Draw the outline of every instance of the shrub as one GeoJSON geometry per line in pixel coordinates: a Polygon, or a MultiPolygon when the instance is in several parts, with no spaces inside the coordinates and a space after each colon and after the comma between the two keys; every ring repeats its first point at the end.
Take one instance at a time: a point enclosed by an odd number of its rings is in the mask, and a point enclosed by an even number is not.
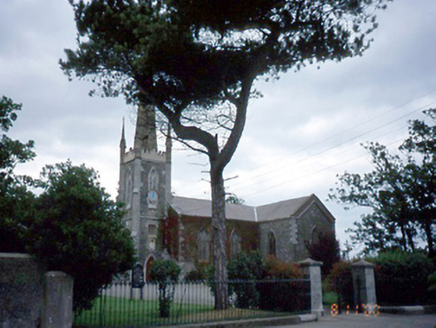
{"type": "Polygon", "coordinates": [[[73,305],[75,310],[87,309],[92,306],[92,300],[97,297],[100,289],[111,282],[114,276],[131,269],[134,261],[134,245],[129,231],[124,226],[121,221],[123,212],[111,199],[98,182],[98,174],[94,170],[83,166],[74,166],[71,161],[54,165],[47,165],[43,170],[37,185],[43,188],[42,192],[35,200],[29,214],[31,218],[29,226],[24,230],[22,238],[26,243],[26,248],[29,253],[36,256],[45,266],[49,271],[62,271],[74,277],[73,298],[73,305]]]}
{"type": "Polygon", "coordinates": [[[205,262],[201,262],[197,264],[195,269],[189,272],[185,275],[184,280],[187,282],[191,282],[204,281],[208,279],[210,272],[209,265],[205,262]]]}
{"type": "Polygon", "coordinates": [[[250,308],[258,305],[259,301],[259,294],[257,290],[255,281],[261,279],[264,275],[264,264],[262,256],[259,252],[250,253],[250,254],[241,253],[235,258],[228,262],[228,276],[230,280],[234,280],[234,282],[229,285],[229,295],[236,294],[236,307],[241,308],[250,308]]]}
{"type": "Polygon", "coordinates": [[[179,266],[173,261],[169,260],[155,260],[152,264],[150,270],[150,280],[158,284],[159,294],[159,315],[164,318],[169,317],[170,313],[170,306],[173,300],[175,287],[175,284],[178,280],[181,270],[179,266]]]}
{"type": "Polygon", "coordinates": [[[335,233],[323,233],[319,235],[319,239],[316,243],[312,244],[307,247],[311,259],[323,262],[321,269],[321,271],[324,278],[328,275],[334,264],[340,261],[340,252],[339,243],[335,237],[335,233]]]}
{"type": "Polygon", "coordinates": [[[330,281],[334,291],[338,294],[338,305],[343,306],[354,304],[353,293],[353,283],[351,267],[351,263],[349,262],[340,261],[333,264],[332,268],[329,275],[327,279],[330,281]]]}
{"type": "Polygon", "coordinates": [[[310,291],[306,289],[310,286],[309,282],[300,281],[294,281],[297,279],[301,279],[303,276],[301,269],[295,264],[288,262],[283,262],[274,257],[270,256],[265,259],[265,277],[266,279],[258,284],[257,288],[259,292],[259,308],[266,310],[271,310],[295,312],[307,309],[309,302],[309,298],[303,297],[301,296],[306,294],[310,291]]]}
{"type": "Polygon", "coordinates": [[[279,279],[293,279],[302,278],[303,274],[301,270],[297,264],[293,263],[280,261],[277,257],[273,256],[268,256],[265,260],[265,275],[270,278],[279,279]]]}
{"type": "Polygon", "coordinates": [[[380,304],[401,305],[408,305],[429,303],[434,296],[429,290],[430,284],[428,280],[429,275],[433,272],[434,265],[423,252],[408,252],[397,250],[384,252],[379,254],[377,258],[371,260],[376,264],[376,268],[375,272],[377,299],[380,304]]]}

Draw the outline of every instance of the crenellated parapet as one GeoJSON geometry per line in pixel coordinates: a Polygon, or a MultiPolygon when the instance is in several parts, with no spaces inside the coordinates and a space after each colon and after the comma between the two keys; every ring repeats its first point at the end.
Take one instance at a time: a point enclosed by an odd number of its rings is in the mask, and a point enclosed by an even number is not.
{"type": "Polygon", "coordinates": [[[137,158],[150,161],[159,162],[166,162],[167,159],[166,152],[162,151],[146,150],[141,150],[140,152],[133,150],[135,149],[130,148],[124,155],[122,159],[122,163],[127,163],[137,158]]]}

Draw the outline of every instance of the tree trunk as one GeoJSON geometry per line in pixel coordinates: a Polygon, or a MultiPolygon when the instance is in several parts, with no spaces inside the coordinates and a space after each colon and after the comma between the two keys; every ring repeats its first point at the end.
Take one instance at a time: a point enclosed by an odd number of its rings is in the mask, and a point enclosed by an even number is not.
{"type": "Polygon", "coordinates": [[[425,218],[425,220],[423,226],[426,236],[428,247],[429,257],[432,258],[436,255],[436,253],[434,249],[434,245],[432,229],[431,228],[432,223],[431,216],[429,219],[429,216],[424,214],[425,218]]]}
{"type": "Polygon", "coordinates": [[[215,168],[211,161],[211,178],[212,200],[212,220],[213,242],[213,261],[215,269],[214,271],[215,291],[215,309],[220,310],[227,309],[229,304],[227,275],[226,242],[226,232],[225,199],[225,194],[223,174],[223,170],[215,168]]]}
{"type": "Polygon", "coordinates": [[[407,248],[407,242],[405,229],[404,224],[400,223],[400,227],[402,238],[401,237],[400,242],[402,246],[404,251],[405,251],[409,250],[407,248]]]}

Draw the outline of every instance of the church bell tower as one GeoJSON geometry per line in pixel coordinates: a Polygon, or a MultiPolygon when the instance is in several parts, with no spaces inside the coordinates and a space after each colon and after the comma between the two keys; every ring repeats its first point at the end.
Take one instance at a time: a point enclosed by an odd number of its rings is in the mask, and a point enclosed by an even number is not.
{"type": "Polygon", "coordinates": [[[126,151],[126,143],[123,120],[122,132],[120,144],[120,168],[119,187],[117,200],[123,203],[125,212],[123,220],[126,226],[131,232],[140,263],[144,265],[149,258],[159,258],[163,248],[158,239],[158,231],[161,220],[166,218],[167,206],[171,196],[171,141],[168,133],[166,144],[166,152],[158,151],[156,132],[155,110],[152,105],[139,106],[136,124],[136,128],[133,148],[126,151]]]}

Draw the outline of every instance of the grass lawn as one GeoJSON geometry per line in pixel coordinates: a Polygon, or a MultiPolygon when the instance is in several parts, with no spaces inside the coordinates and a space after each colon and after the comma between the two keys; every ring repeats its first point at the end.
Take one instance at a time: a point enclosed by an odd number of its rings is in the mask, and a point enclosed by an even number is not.
{"type": "Polygon", "coordinates": [[[336,293],[334,292],[323,292],[323,303],[324,305],[328,305],[330,307],[333,303],[337,303],[338,299],[338,297],[336,293]]]}
{"type": "Polygon", "coordinates": [[[267,317],[285,315],[289,315],[289,313],[265,311],[254,309],[244,309],[232,308],[222,311],[215,311],[211,305],[173,303],[171,306],[170,318],[159,318],[159,308],[157,300],[143,300],[108,297],[103,298],[99,297],[94,301],[94,307],[90,310],[84,311],[75,318],[75,327],[87,326],[100,326],[98,325],[111,326],[142,325],[155,325],[176,324],[213,321],[260,317],[267,317]]]}

